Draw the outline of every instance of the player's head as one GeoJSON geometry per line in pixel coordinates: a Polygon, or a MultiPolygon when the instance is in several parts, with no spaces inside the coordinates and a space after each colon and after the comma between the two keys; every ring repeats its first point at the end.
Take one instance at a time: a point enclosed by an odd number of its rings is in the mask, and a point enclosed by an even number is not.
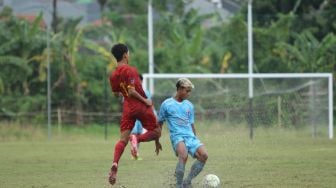
{"type": "Polygon", "coordinates": [[[177,80],[176,86],[177,90],[181,88],[186,88],[193,89],[194,87],[194,86],[190,80],[186,78],[181,78],[177,80]]]}
{"type": "Polygon", "coordinates": [[[119,43],[112,46],[111,51],[112,55],[116,58],[117,62],[119,62],[123,60],[125,57],[128,62],[128,58],[129,52],[128,48],[125,44],[119,43]]]}
{"type": "Polygon", "coordinates": [[[187,98],[187,96],[188,98],[191,92],[194,87],[194,86],[190,80],[186,78],[182,78],[178,79],[178,80],[176,84],[177,93],[176,94],[178,98],[182,99],[182,100],[187,98]]]}

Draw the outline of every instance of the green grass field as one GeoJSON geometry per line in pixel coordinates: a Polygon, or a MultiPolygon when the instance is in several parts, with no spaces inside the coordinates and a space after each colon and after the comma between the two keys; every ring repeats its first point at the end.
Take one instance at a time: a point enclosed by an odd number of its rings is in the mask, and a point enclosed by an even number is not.
{"type": "MultiPolygon", "coordinates": [[[[198,128],[199,137],[206,146],[209,154],[209,159],[203,171],[193,182],[195,188],[201,187],[202,177],[209,173],[216,174],[221,180],[221,188],[247,187],[256,188],[282,187],[287,188],[292,187],[331,188],[336,187],[336,140],[331,140],[325,135],[314,138],[306,131],[300,130],[266,129],[256,129],[254,141],[249,140],[248,130],[243,128],[222,128],[218,126],[213,126],[209,128],[198,128]]],[[[39,128],[24,128],[16,126],[1,125],[0,142],[0,188],[95,188],[110,187],[107,181],[107,176],[111,163],[114,143],[117,139],[118,129],[109,127],[108,141],[104,141],[103,127],[95,126],[84,129],[63,129],[61,133],[55,128],[52,139],[48,141],[46,137],[46,130],[39,128]]],[[[143,160],[139,161],[132,161],[128,145],[119,164],[118,183],[112,187],[143,188],[165,188],[173,187],[174,181],[173,174],[177,160],[172,151],[167,130],[164,130],[162,140],[163,150],[158,157],[154,154],[154,143],[143,143],[140,147],[140,154],[143,160]]],[[[187,167],[187,173],[193,160],[189,157],[187,167]]]]}

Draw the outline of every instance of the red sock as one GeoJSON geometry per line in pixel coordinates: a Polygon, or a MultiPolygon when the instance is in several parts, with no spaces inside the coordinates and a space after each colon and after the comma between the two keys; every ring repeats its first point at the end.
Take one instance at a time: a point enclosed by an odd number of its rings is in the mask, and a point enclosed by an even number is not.
{"type": "Polygon", "coordinates": [[[117,165],[124,151],[126,144],[127,143],[123,143],[125,142],[119,140],[116,144],[115,147],[114,152],[114,156],[113,163],[117,163],[117,165]]]}
{"type": "Polygon", "coordinates": [[[137,137],[138,138],[138,142],[146,142],[154,140],[158,138],[159,136],[159,135],[156,131],[150,130],[152,131],[147,131],[146,133],[142,134],[137,137]]]}

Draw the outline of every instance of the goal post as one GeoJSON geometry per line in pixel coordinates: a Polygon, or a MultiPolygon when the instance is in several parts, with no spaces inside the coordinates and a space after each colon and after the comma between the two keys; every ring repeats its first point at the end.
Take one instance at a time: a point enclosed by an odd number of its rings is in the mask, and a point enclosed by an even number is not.
{"type": "Polygon", "coordinates": [[[199,118],[207,118],[216,120],[230,124],[245,124],[249,112],[248,103],[251,91],[253,95],[253,123],[256,127],[260,126],[264,126],[268,127],[273,126],[301,128],[309,125],[311,129],[313,138],[320,133],[327,132],[329,138],[333,140],[333,81],[331,73],[291,73],[239,74],[170,74],[143,74],[143,84],[144,88],[150,91],[156,104],[161,103],[164,99],[173,95],[175,91],[175,83],[178,78],[185,77],[191,79],[195,86],[191,99],[195,105],[199,118]],[[153,84],[150,88],[149,80],[153,80],[153,84]],[[254,82],[248,82],[251,77],[254,82]]]}

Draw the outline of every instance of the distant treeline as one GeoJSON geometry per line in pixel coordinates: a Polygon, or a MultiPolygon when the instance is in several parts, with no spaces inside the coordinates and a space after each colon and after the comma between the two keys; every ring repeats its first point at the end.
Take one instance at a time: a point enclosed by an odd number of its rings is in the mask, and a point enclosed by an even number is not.
{"type": "MultiPolygon", "coordinates": [[[[115,115],[120,112],[120,101],[112,97],[107,79],[108,75],[114,68],[116,62],[109,52],[112,45],[117,42],[124,42],[129,46],[132,54],[131,64],[137,67],[141,73],[147,73],[148,67],[147,0],[139,1],[127,0],[123,1],[111,0],[109,1],[98,1],[101,6],[101,21],[97,24],[79,25],[81,18],[69,19],[62,18],[60,14],[54,14],[51,29],[46,25],[44,19],[45,15],[41,14],[30,20],[15,16],[10,8],[6,7],[0,13],[0,121],[15,121],[45,123],[47,114],[47,81],[50,76],[50,83],[53,114],[53,122],[57,121],[57,111],[72,113],[74,122],[79,125],[84,124],[88,118],[85,114],[92,113],[103,121],[114,121],[99,113],[115,115]],[[47,70],[49,64],[50,75],[49,75],[47,70]]],[[[269,0],[253,1],[253,18],[254,64],[253,71],[257,73],[296,73],[333,72],[335,84],[336,66],[336,2],[331,0],[293,1],[269,0]]],[[[246,3],[239,1],[242,7],[239,12],[224,23],[216,13],[204,15],[193,9],[185,12],[183,1],[168,1],[153,1],[154,17],[154,51],[155,73],[248,73],[246,3]],[[212,27],[205,27],[204,22],[213,22],[212,27]]],[[[52,12],[57,12],[56,6],[52,12]]]]}

